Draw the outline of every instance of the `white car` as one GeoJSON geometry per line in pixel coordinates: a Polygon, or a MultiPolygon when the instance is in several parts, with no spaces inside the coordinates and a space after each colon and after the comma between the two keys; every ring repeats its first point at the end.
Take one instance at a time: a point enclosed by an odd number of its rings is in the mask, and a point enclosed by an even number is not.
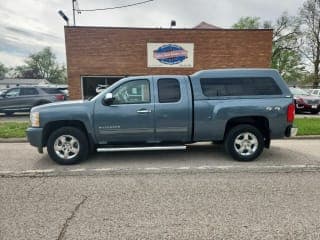
{"type": "Polygon", "coordinates": [[[310,92],[312,95],[320,97],[320,89],[312,89],[312,91],[310,92]]]}

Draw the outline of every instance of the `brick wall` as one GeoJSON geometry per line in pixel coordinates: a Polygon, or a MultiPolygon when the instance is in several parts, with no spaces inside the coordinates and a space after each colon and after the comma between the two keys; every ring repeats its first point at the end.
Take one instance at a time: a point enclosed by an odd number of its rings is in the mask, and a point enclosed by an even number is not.
{"type": "Polygon", "coordinates": [[[219,68],[250,67],[270,67],[271,52],[272,44],[272,30],[240,30],[218,29],[153,29],[131,28],[86,27],[85,27],[65,27],[65,34],[67,61],[69,90],[71,99],[81,99],[81,76],[90,75],[135,75],[158,74],[191,74],[199,70],[219,68]],[[174,43],[194,43],[194,68],[147,68],[147,42],[165,43],[167,42],[174,43]]]}

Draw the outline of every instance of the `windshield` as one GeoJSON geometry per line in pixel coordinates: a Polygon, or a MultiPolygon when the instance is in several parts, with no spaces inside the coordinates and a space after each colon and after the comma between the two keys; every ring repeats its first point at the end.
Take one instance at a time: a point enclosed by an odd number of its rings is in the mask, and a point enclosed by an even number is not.
{"type": "Polygon", "coordinates": [[[291,90],[292,94],[297,95],[304,95],[309,96],[310,94],[304,90],[299,88],[290,88],[290,92],[291,90]]]}

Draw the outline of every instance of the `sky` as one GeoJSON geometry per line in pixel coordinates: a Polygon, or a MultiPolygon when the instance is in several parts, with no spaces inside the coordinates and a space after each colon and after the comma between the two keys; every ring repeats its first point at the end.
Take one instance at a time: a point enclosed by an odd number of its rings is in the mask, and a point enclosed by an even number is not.
{"type": "MultiPolygon", "coordinates": [[[[267,20],[274,21],[285,11],[292,15],[297,15],[299,8],[303,5],[304,0],[155,0],[144,4],[127,8],[96,12],[83,12],[80,14],[76,14],[76,26],[83,26],[139,27],[164,28],[169,27],[171,20],[175,20],[178,28],[191,28],[203,21],[210,23],[223,28],[230,28],[241,16],[253,16],[260,17],[262,21],[267,20]]],[[[72,0],[0,0],[0,62],[7,66],[12,67],[23,64],[26,57],[48,46],[50,46],[57,57],[58,62],[62,64],[66,62],[65,58],[64,21],[58,14],[58,10],[62,10],[69,18],[70,24],[73,25],[72,16],[72,0]]],[[[77,0],[80,9],[102,8],[119,6],[139,2],[144,0],[77,0]]]]}

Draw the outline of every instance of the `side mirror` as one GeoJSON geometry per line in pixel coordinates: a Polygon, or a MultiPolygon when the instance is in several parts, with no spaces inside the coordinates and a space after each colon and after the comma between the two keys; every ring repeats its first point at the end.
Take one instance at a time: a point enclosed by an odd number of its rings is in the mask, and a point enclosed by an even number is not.
{"type": "Polygon", "coordinates": [[[114,102],[115,98],[113,97],[112,93],[107,93],[104,98],[104,100],[103,100],[105,105],[110,105],[114,102]]]}

